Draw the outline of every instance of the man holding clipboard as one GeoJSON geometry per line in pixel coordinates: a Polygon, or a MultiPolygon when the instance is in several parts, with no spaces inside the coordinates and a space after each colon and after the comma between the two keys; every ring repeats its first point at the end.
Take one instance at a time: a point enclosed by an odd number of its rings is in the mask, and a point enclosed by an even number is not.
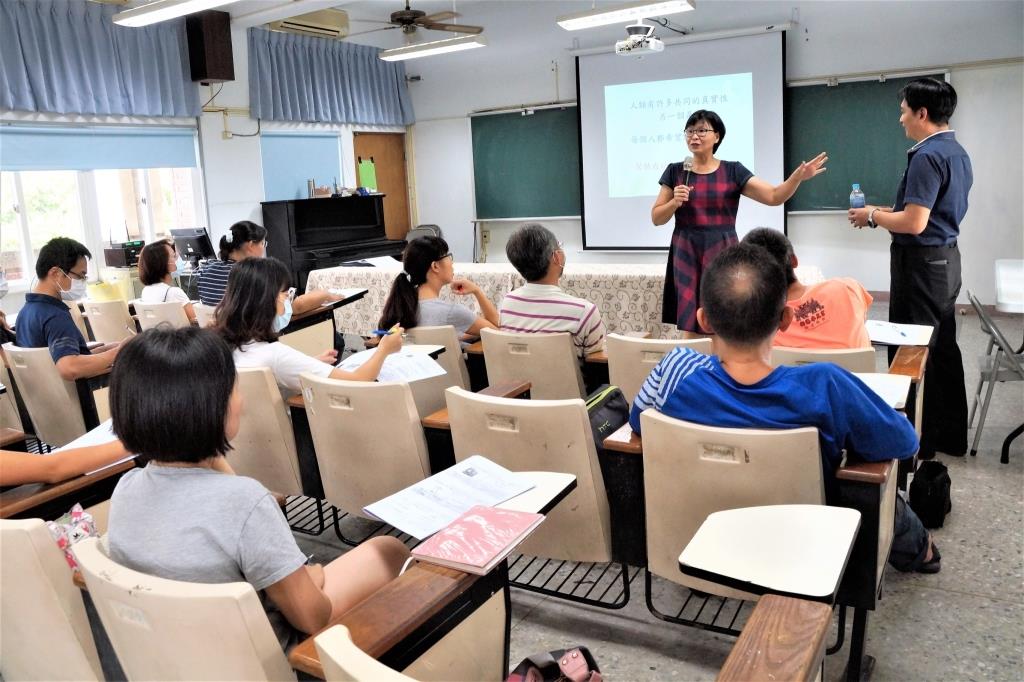
{"type": "MultiPolygon", "coordinates": [[[[956,340],[955,303],[961,287],[961,259],[957,244],[960,223],[966,213],[973,176],[970,159],[947,123],[957,104],[956,92],[950,84],[933,78],[923,78],[911,82],[901,91],[900,120],[908,137],[917,143],[908,151],[908,163],[892,208],[872,206],[848,210],[850,223],[856,227],[885,228],[892,233],[890,269],[891,273],[889,322],[931,325],[936,326],[927,361],[920,457],[930,459],[937,452],[963,457],[967,448],[967,405],[962,356],[956,340]]],[[[889,347],[890,363],[896,347],[889,347]]]]}

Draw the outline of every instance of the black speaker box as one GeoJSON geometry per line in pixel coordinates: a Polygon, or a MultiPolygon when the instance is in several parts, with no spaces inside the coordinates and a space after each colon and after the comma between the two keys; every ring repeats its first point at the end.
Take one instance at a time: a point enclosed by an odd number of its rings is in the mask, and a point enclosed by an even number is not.
{"type": "Polygon", "coordinates": [[[192,81],[199,81],[204,84],[216,82],[234,81],[234,74],[230,27],[230,16],[227,12],[212,10],[208,10],[186,16],[186,29],[192,81]]]}

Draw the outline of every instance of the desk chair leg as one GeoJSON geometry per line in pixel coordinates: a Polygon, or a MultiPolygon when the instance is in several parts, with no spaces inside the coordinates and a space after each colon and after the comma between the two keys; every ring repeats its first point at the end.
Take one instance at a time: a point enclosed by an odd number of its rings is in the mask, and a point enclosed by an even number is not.
{"type": "Polygon", "coordinates": [[[992,361],[991,374],[986,393],[979,418],[970,452],[971,456],[976,456],[979,443],[986,419],[989,406],[996,382],[996,377],[1001,360],[1001,349],[998,349],[993,357],[992,361]]]}
{"type": "Polygon", "coordinates": [[[1011,442],[1024,433],[1024,423],[1023,423],[1015,429],[1007,436],[1002,445],[1000,461],[1003,464],[1009,464],[1009,450],[1011,442]]]}
{"type": "Polygon", "coordinates": [[[847,682],[859,682],[870,679],[875,665],[875,659],[871,656],[864,654],[866,630],[868,618],[868,610],[864,608],[856,608],[854,612],[853,629],[851,640],[851,648],[845,676],[847,682]]]}
{"type": "Polygon", "coordinates": [[[826,655],[832,655],[841,650],[844,644],[845,640],[846,614],[846,605],[840,605],[839,610],[839,614],[837,634],[837,639],[835,643],[826,650],[826,655]]]}

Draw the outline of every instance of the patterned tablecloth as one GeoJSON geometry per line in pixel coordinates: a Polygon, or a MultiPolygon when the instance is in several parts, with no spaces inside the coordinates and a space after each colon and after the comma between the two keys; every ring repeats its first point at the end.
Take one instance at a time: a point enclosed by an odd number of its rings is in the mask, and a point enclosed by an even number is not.
{"type": "MultiPolygon", "coordinates": [[[[592,301],[597,304],[609,332],[649,332],[653,338],[679,338],[682,334],[672,326],[660,323],[665,268],[664,264],[591,264],[569,263],[559,284],[571,295],[592,301]]],[[[375,329],[393,280],[401,271],[401,265],[396,261],[394,267],[341,267],[312,271],[308,277],[307,289],[360,287],[368,289],[367,295],[361,300],[338,309],[335,313],[338,329],[347,333],[366,334],[375,329]]],[[[526,282],[508,263],[455,263],[454,268],[456,278],[467,278],[476,283],[490,300],[499,305],[504,295],[526,282]]],[[[464,304],[480,314],[472,296],[457,296],[446,287],[441,296],[443,300],[464,304]]],[[[798,276],[805,284],[822,280],[820,271],[812,266],[798,268],[798,276]]]]}

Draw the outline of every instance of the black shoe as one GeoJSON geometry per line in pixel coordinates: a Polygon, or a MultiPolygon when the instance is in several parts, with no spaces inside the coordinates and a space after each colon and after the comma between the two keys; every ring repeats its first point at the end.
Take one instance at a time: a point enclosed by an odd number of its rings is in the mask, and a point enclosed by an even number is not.
{"type": "Polygon", "coordinates": [[[935,574],[940,572],[941,568],[941,556],[938,548],[936,544],[932,541],[932,559],[926,563],[924,563],[916,569],[916,572],[926,574],[935,574]]]}

